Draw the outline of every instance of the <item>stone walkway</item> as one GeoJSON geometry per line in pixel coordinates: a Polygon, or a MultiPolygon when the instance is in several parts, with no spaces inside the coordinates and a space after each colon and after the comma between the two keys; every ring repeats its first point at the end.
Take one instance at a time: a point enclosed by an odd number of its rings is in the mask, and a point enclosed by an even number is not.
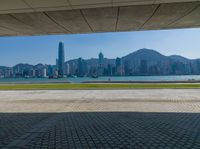
{"type": "MultiPolygon", "coordinates": [[[[0,148],[5,149],[78,149],[126,149],[200,149],[200,95],[199,90],[173,90],[169,96],[170,90],[163,90],[159,92],[158,90],[145,90],[143,96],[136,95],[136,97],[128,98],[124,98],[136,92],[136,90],[128,91],[119,91],[128,94],[120,95],[123,99],[118,98],[114,99],[104,96],[101,98],[97,95],[95,100],[84,98],[83,97],[88,96],[88,98],[90,93],[82,91],[82,98],[70,100],[63,95],[68,95],[70,91],[41,92],[37,91],[32,92],[24,91],[14,99],[14,92],[10,92],[11,94],[7,95],[9,92],[0,92],[0,106],[4,105],[8,108],[0,113],[0,148]],[[45,99],[40,99],[47,95],[60,92],[58,99],[53,100],[54,96],[50,96],[49,100],[45,99]],[[12,107],[22,108],[21,105],[26,106],[18,112],[13,112],[11,108],[12,107]],[[178,93],[182,91],[184,93],[179,96],[174,92],[178,93]],[[166,95],[159,98],[159,94],[163,94],[166,93],[166,95]],[[170,98],[173,92],[175,98],[170,98]],[[46,106],[52,106],[42,110],[46,106]],[[35,106],[36,103],[41,106],[35,106]],[[40,93],[44,95],[39,96],[40,93]],[[20,100],[18,96],[22,97],[20,100]],[[151,97],[147,97],[151,94],[151,97]],[[33,109],[27,109],[31,107],[33,109]]],[[[108,91],[105,92],[101,91],[102,95],[113,93],[108,91]]],[[[91,96],[96,92],[100,91],[91,91],[91,96]]]]}
{"type": "Polygon", "coordinates": [[[71,112],[70,113],[44,114],[1,114],[1,127],[0,138],[1,147],[7,149],[17,149],[15,148],[24,149],[61,149],[74,148],[78,149],[87,148],[87,149],[94,148],[105,148],[109,149],[113,148],[146,149],[200,149],[200,114],[194,113],[153,113],[131,112],[77,112],[79,113],[71,112]]]}

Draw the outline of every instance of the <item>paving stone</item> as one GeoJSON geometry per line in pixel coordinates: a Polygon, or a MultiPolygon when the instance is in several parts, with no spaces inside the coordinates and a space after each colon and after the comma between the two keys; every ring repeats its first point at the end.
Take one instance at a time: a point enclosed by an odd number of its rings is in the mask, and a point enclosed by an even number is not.
{"type": "Polygon", "coordinates": [[[2,128],[0,132],[0,148],[11,148],[15,149],[19,148],[26,149],[61,149],[65,148],[88,149],[92,148],[97,149],[105,148],[116,149],[124,148],[131,149],[183,149],[200,149],[200,113],[167,113],[135,112],[67,112],[65,113],[59,113],[55,114],[51,113],[35,114],[37,113],[17,114],[0,113],[0,128],[2,128]]]}

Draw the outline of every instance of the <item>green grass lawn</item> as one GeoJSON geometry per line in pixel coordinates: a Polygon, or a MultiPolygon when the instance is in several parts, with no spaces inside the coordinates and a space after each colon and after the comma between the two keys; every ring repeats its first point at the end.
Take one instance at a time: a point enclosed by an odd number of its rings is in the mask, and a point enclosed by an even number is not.
{"type": "Polygon", "coordinates": [[[57,90],[77,89],[155,89],[159,88],[164,89],[185,88],[200,88],[200,84],[161,84],[75,84],[60,83],[56,83],[52,84],[0,84],[0,90],[57,90]]]}

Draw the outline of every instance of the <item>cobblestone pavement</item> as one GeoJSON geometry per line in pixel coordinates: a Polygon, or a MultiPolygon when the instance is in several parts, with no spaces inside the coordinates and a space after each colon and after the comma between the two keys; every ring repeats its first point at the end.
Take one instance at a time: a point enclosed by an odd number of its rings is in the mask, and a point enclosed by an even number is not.
{"type": "Polygon", "coordinates": [[[194,113],[160,113],[126,112],[68,112],[70,113],[44,114],[1,114],[1,129],[0,135],[1,139],[1,147],[11,149],[9,148],[17,149],[15,148],[24,149],[61,149],[74,148],[79,149],[86,148],[90,149],[91,148],[107,149],[115,148],[146,149],[200,149],[200,114],[194,113]],[[6,117],[7,121],[2,121],[6,117]],[[12,122],[14,118],[14,123],[12,122]]]}
{"type": "MultiPolygon", "coordinates": [[[[21,100],[17,98],[15,99],[5,96],[0,91],[0,107],[6,106],[5,110],[0,109],[0,148],[5,149],[74,149],[129,149],[200,149],[200,96],[198,97],[198,90],[194,91],[189,91],[185,90],[183,94],[172,99],[167,96],[170,91],[168,90],[165,97],[158,98],[158,94],[151,93],[151,97],[148,99],[149,93],[145,96],[143,95],[140,100],[140,95],[137,95],[137,98],[130,98],[107,100],[105,95],[103,99],[89,100],[86,98],[77,99],[72,101],[69,100],[65,101],[64,96],[54,100],[50,98],[50,100],[45,99],[40,99],[35,91],[36,97],[32,92],[22,92],[20,93],[28,95],[26,101],[25,98],[21,100]],[[15,108],[13,113],[11,108],[15,108]],[[21,112],[15,112],[17,109],[21,112]],[[196,94],[190,95],[191,92],[196,94]],[[21,107],[22,104],[25,108],[21,107]],[[31,100],[35,98],[35,101],[31,100]]],[[[90,96],[88,92],[86,96],[90,96]]]]}

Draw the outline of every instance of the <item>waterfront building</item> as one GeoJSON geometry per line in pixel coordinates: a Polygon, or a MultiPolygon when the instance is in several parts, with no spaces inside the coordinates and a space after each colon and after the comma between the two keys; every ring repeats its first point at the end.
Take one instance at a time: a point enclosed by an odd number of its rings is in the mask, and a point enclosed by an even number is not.
{"type": "Polygon", "coordinates": [[[141,60],[140,63],[140,74],[143,75],[147,74],[147,68],[148,70],[147,65],[147,61],[145,60],[141,60]]]}
{"type": "Polygon", "coordinates": [[[98,75],[102,76],[104,71],[104,56],[102,52],[100,52],[98,56],[98,75]]]}
{"type": "Polygon", "coordinates": [[[64,65],[64,75],[69,75],[70,73],[70,67],[69,63],[68,63],[64,65]]]}
{"type": "Polygon", "coordinates": [[[56,66],[58,69],[58,59],[56,59],[56,66]]]}
{"type": "Polygon", "coordinates": [[[77,72],[76,74],[78,67],[75,62],[73,62],[69,64],[69,74],[72,75],[77,75],[77,72]]]}
{"type": "Polygon", "coordinates": [[[48,77],[50,77],[57,78],[58,76],[58,69],[56,65],[53,65],[52,68],[52,75],[48,77]]]}
{"type": "Polygon", "coordinates": [[[47,76],[47,69],[45,68],[43,68],[42,73],[42,77],[46,78],[47,76]]]}
{"type": "Polygon", "coordinates": [[[4,73],[4,77],[7,78],[12,77],[13,73],[11,68],[7,68],[9,69],[5,69],[4,73]]]}
{"type": "Polygon", "coordinates": [[[87,73],[87,64],[85,60],[81,58],[79,58],[78,61],[78,76],[81,77],[85,76],[87,73]]]}
{"type": "Polygon", "coordinates": [[[120,75],[121,76],[122,75],[122,71],[121,60],[118,56],[116,59],[115,66],[116,64],[116,75],[120,75]]]}
{"type": "Polygon", "coordinates": [[[36,77],[36,70],[34,69],[32,69],[32,77],[36,77]]]}
{"type": "Polygon", "coordinates": [[[99,66],[99,67],[103,67],[104,56],[102,52],[100,52],[98,56],[99,60],[98,58],[99,66]]]}
{"type": "Polygon", "coordinates": [[[108,76],[112,76],[112,68],[111,64],[108,64],[107,67],[107,74],[108,76]]]}
{"type": "Polygon", "coordinates": [[[121,60],[118,56],[116,59],[116,63],[114,64],[116,64],[116,68],[120,67],[121,65],[121,60]]]}
{"type": "Polygon", "coordinates": [[[124,63],[124,72],[126,76],[130,75],[131,71],[130,68],[130,64],[128,60],[127,59],[124,63]]]}
{"type": "Polygon", "coordinates": [[[64,43],[60,42],[59,44],[58,51],[58,75],[59,77],[63,77],[64,75],[64,68],[65,56],[64,47],[64,43]]]}

